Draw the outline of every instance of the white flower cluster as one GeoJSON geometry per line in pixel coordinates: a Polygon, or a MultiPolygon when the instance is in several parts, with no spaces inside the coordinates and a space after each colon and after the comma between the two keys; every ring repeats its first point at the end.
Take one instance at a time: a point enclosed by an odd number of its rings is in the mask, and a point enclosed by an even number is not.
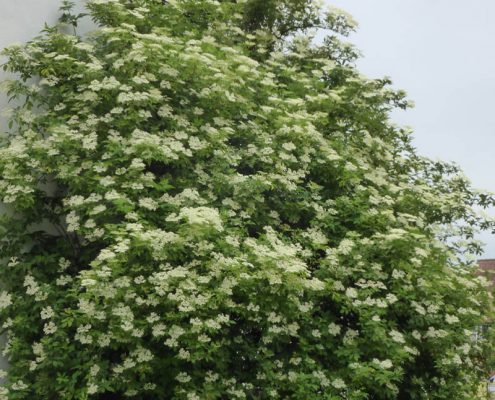
{"type": "Polygon", "coordinates": [[[223,223],[219,213],[217,209],[201,206],[203,207],[185,207],[180,210],[179,214],[172,214],[167,217],[167,221],[174,221],[185,220],[191,225],[201,225],[212,226],[215,230],[219,231],[223,231],[223,223]]]}

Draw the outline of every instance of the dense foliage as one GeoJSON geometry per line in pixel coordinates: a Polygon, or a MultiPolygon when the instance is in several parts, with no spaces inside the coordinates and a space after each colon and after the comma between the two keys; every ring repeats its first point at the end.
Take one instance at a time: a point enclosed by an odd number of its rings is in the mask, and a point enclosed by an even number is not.
{"type": "Polygon", "coordinates": [[[81,15],[74,15],[69,1],[64,2],[61,22],[26,44],[6,48],[4,69],[19,77],[4,84],[10,98],[19,102],[11,109],[9,130],[0,144],[0,195],[6,210],[0,221],[1,324],[9,339],[4,351],[10,362],[0,397],[6,399],[320,399],[473,399],[482,366],[483,342],[473,342],[472,329],[482,322],[491,302],[483,280],[475,275],[472,257],[479,249],[472,232],[493,224],[474,210],[494,202],[490,196],[473,190],[455,166],[422,158],[415,153],[408,130],[395,126],[389,119],[390,110],[409,106],[402,92],[392,90],[387,79],[372,80],[362,76],[353,64],[358,53],[343,37],[355,28],[351,18],[337,9],[324,10],[313,0],[90,0],[86,9],[99,28],[81,37],[76,28],[81,15]],[[318,42],[312,37],[316,29],[325,29],[326,39],[318,42]]]}

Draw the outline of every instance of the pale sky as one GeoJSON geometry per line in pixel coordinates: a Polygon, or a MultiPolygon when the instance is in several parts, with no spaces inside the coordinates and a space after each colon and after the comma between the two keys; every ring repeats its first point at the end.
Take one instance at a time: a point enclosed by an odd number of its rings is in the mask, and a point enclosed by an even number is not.
{"type": "MultiPolygon", "coordinates": [[[[495,146],[495,59],[492,54],[495,49],[495,0],[421,0],[325,0],[330,3],[346,10],[361,24],[357,32],[348,39],[360,48],[364,56],[358,63],[359,70],[371,77],[391,76],[395,87],[405,89],[416,105],[415,109],[394,114],[394,121],[414,127],[415,141],[420,154],[457,162],[476,187],[487,189],[495,192],[495,179],[492,174],[491,161],[495,146]]],[[[29,40],[41,29],[45,21],[53,22],[56,18],[60,0],[0,0],[0,49],[11,43],[29,40]]],[[[482,238],[488,245],[485,257],[495,257],[495,237],[486,233],[482,238]]],[[[0,108],[5,105],[5,99],[0,98],[0,108]]]]}
{"type": "MultiPolygon", "coordinates": [[[[326,0],[331,4],[348,11],[359,24],[358,31],[348,39],[363,52],[363,57],[357,64],[362,73],[371,77],[391,76],[396,88],[405,89],[415,104],[415,108],[406,112],[398,112],[393,115],[394,121],[413,127],[416,146],[420,154],[458,163],[476,187],[495,192],[495,179],[493,168],[495,153],[495,48],[495,0],[350,0],[326,0]]],[[[487,233],[480,238],[487,244],[485,258],[495,258],[495,236],[487,233]]]]}

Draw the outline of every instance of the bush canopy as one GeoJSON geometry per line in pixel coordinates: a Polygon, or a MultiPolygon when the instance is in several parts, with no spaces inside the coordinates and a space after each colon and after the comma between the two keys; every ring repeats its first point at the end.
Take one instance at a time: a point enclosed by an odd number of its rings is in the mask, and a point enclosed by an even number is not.
{"type": "Polygon", "coordinates": [[[78,34],[77,24],[84,14],[76,14],[69,0],[62,3],[60,24],[48,26],[31,42],[6,48],[4,69],[17,77],[2,84],[12,102],[8,128],[0,142],[0,198],[6,210],[0,218],[0,324],[8,339],[4,352],[10,362],[0,399],[137,399],[148,400],[270,399],[331,400],[440,399],[473,400],[483,368],[486,340],[473,341],[473,329],[487,318],[492,300],[473,260],[481,247],[472,234],[494,224],[475,210],[493,204],[492,196],[473,189],[455,165],[420,157],[414,149],[410,130],[393,124],[389,111],[410,106],[403,92],[391,88],[389,79],[367,79],[354,66],[359,53],[345,38],[356,26],[348,14],[310,0],[90,0],[85,7],[97,27],[85,35],[78,34]]]}

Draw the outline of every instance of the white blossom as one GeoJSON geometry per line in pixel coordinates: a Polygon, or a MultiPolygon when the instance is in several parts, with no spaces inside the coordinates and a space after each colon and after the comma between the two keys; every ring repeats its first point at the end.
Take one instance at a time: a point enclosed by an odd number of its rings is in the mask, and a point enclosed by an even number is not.
{"type": "Polygon", "coordinates": [[[0,294],[0,310],[4,309],[8,307],[12,304],[12,296],[11,294],[4,291],[3,290],[0,294]]]}

